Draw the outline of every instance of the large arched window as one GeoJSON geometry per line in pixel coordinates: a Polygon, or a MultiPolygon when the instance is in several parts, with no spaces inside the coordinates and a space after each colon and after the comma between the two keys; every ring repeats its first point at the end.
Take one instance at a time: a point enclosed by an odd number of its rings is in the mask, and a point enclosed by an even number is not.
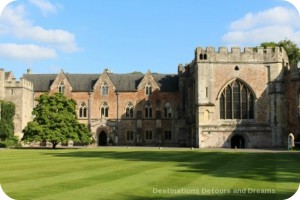
{"type": "Polygon", "coordinates": [[[108,117],[108,113],[109,109],[108,104],[105,102],[103,102],[100,109],[101,111],[101,117],[108,117]]]}
{"type": "Polygon", "coordinates": [[[126,113],[125,114],[126,118],[133,118],[133,112],[134,108],[132,103],[130,102],[128,102],[126,108],[126,113]]]}
{"type": "Polygon", "coordinates": [[[63,82],[60,82],[58,86],[58,92],[64,94],[64,91],[65,87],[63,82]]]}
{"type": "Polygon", "coordinates": [[[85,104],[84,102],[80,104],[79,113],[79,117],[82,118],[86,118],[87,116],[87,109],[86,102],[85,104]]]}
{"type": "Polygon", "coordinates": [[[222,93],[220,97],[220,118],[223,119],[254,119],[254,95],[251,91],[245,84],[238,80],[235,80],[226,86],[222,93]]]}

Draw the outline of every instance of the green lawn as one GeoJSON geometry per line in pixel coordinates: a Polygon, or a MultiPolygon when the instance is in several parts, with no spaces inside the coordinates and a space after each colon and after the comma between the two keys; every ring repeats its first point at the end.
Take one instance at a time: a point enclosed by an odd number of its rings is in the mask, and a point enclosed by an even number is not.
{"type": "Polygon", "coordinates": [[[201,150],[179,149],[135,148],[128,149],[123,148],[74,149],[44,150],[40,149],[0,150],[0,183],[5,192],[12,198],[19,200],[35,200],[39,199],[56,200],[64,200],[123,199],[137,200],[168,199],[206,199],[210,200],[219,199],[284,199],[293,195],[297,190],[300,180],[300,152],[249,152],[229,150],[201,150]]]}

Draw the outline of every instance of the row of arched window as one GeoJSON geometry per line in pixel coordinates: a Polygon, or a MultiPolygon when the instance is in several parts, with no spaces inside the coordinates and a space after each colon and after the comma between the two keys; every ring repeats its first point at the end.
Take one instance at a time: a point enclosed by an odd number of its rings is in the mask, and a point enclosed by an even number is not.
{"type": "MultiPolygon", "coordinates": [[[[133,118],[134,116],[134,105],[130,102],[128,102],[125,108],[125,117],[128,118],[133,118]]],[[[108,117],[109,115],[109,107],[107,103],[108,102],[103,102],[100,108],[100,113],[101,117],[108,117]]],[[[144,109],[146,118],[152,118],[153,115],[152,106],[150,102],[146,102],[144,109]]],[[[87,116],[87,106],[84,102],[80,104],[79,109],[79,118],[86,118],[87,116]]],[[[166,103],[164,109],[164,117],[167,118],[172,118],[172,108],[170,103],[166,103]]]]}
{"type": "MultiPolygon", "coordinates": [[[[255,97],[252,91],[247,85],[242,82],[238,80],[234,80],[225,87],[222,92],[220,96],[220,119],[254,119],[254,109],[255,97]]],[[[153,118],[153,112],[151,103],[149,101],[145,103],[144,111],[146,118],[153,118]]],[[[130,101],[125,108],[125,118],[133,118],[134,108],[133,104],[130,101]]],[[[109,105],[105,102],[100,106],[101,117],[108,117],[109,113],[109,105]]],[[[166,103],[164,107],[164,118],[172,118],[172,108],[170,103],[166,103]]],[[[79,117],[83,118],[87,117],[87,107],[86,103],[81,103],[79,110],[79,117]]],[[[151,96],[152,90],[151,85],[146,85],[146,94],[151,96]]],[[[102,95],[107,94],[108,88],[106,84],[103,84],[104,88],[102,91],[102,95]]],[[[59,92],[64,93],[64,87],[63,83],[59,83],[59,92]]]]}

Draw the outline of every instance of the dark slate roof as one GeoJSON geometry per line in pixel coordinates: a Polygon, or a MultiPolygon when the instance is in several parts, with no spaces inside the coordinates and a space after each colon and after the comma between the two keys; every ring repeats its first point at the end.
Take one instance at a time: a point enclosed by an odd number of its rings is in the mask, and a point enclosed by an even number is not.
{"type": "Polygon", "coordinates": [[[115,86],[119,91],[137,91],[137,88],[142,79],[143,79],[144,75],[145,74],[108,74],[108,75],[115,86]]]}
{"type": "Polygon", "coordinates": [[[50,87],[53,82],[57,76],[57,74],[24,74],[23,77],[25,79],[32,82],[33,84],[33,88],[35,92],[46,92],[50,90],[50,87]]]}
{"type": "MultiPolygon", "coordinates": [[[[144,76],[144,74],[109,74],[108,75],[113,83],[119,91],[137,91],[137,88],[144,76]]],[[[72,87],[74,92],[86,91],[87,92],[92,90],[94,85],[97,81],[101,74],[72,74],[66,73],[66,76],[70,83],[72,87]]],[[[24,74],[23,78],[32,82],[34,86],[34,92],[46,92],[50,90],[51,85],[57,76],[57,74],[24,74]]],[[[154,79],[158,84],[163,92],[174,92],[178,91],[178,77],[179,76],[175,75],[153,74],[154,79]]]]}
{"type": "Polygon", "coordinates": [[[152,74],[152,75],[159,86],[161,91],[164,92],[174,92],[179,91],[179,79],[178,75],[174,75],[156,74],[152,74]]]}
{"type": "Polygon", "coordinates": [[[66,76],[70,83],[72,87],[74,92],[92,91],[94,85],[97,81],[100,76],[100,74],[71,74],[67,73],[66,76]]]}

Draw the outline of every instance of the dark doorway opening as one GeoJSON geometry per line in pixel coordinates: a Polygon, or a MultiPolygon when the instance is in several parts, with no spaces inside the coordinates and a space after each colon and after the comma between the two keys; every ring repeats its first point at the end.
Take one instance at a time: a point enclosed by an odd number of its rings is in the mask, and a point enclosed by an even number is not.
{"type": "Polygon", "coordinates": [[[244,149],[245,147],[245,139],[242,135],[238,134],[234,136],[231,138],[231,148],[235,148],[244,149]]]}
{"type": "Polygon", "coordinates": [[[107,146],[107,134],[103,131],[101,132],[100,133],[98,137],[98,146],[107,146]]]}

